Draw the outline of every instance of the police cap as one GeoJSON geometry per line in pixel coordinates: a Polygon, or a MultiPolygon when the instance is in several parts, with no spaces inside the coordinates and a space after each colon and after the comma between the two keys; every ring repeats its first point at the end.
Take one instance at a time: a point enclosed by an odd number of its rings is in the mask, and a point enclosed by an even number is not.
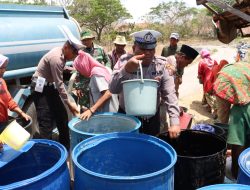
{"type": "Polygon", "coordinates": [[[129,35],[134,37],[134,43],[140,46],[140,48],[145,49],[154,49],[156,46],[157,40],[162,34],[160,32],[153,30],[143,30],[141,31],[135,32],[129,35]]]}

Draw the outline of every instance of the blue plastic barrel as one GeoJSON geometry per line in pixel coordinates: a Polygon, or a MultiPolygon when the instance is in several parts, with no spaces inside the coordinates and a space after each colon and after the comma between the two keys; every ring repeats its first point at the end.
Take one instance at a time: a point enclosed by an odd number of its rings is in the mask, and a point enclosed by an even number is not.
{"type": "Polygon", "coordinates": [[[250,185],[250,148],[249,148],[245,150],[240,154],[238,161],[239,167],[239,172],[238,176],[237,183],[242,184],[250,185]]]}
{"type": "Polygon", "coordinates": [[[174,190],[174,164],[176,163],[177,157],[175,150],[168,144],[157,138],[147,135],[132,133],[110,133],[112,134],[101,135],[89,138],[80,143],[73,149],[72,156],[75,174],[74,186],[75,190],[85,189],[104,190],[146,190],[174,190]]]}
{"type": "Polygon", "coordinates": [[[250,186],[245,185],[233,184],[217,184],[219,185],[214,185],[203,187],[196,190],[250,190],[250,186]]]}
{"type": "Polygon", "coordinates": [[[140,129],[141,124],[140,120],[135,117],[119,113],[103,112],[105,113],[96,114],[89,119],[88,121],[86,120],[82,120],[78,118],[74,118],[70,121],[68,125],[70,129],[70,142],[71,150],[80,142],[83,140],[93,136],[110,133],[115,132],[139,132],[139,127],[140,129]]]}
{"type": "MultiPolygon", "coordinates": [[[[40,189],[47,190],[51,189],[56,190],[70,190],[70,181],[69,172],[66,161],[67,157],[67,151],[64,146],[56,142],[48,140],[44,140],[30,140],[34,142],[34,146],[27,151],[21,154],[16,158],[0,168],[0,189],[9,190],[9,189],[28,190],[38,190],[40,189]]],[[[3,153],[0,154],[0,159],[4,161],[5,154],[13,154],[13,150],[9,149],[5,149],[3,153]]]]}

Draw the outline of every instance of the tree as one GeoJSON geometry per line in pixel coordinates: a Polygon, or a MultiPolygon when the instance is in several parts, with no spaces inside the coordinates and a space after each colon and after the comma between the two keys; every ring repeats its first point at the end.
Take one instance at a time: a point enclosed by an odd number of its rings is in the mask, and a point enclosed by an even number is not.
{"type": "Polygon", "coordinates": [[[212,20],[210,16],[208,14],[208,10],[204,8],[200,9],[197,9],[197,13],[192,20],[191,25],[192,23],[193,33],[194,35],[199,36],[209,37],[213,37],[214,32],[213,28],[214,28],[211,20],[212,20]],[[204,24],[205,23],[207,24],[204,24]]]}
{"type": "Polygon", "coordinates": [[[71,12],[71,15],[77,19],[81,26],[85,26],[96,33],[97,35],[97,40],[100,41],[102,33],[106,28],[111,27],[111,24],[116,21],[123,18],[130,18],[131,16],[127,11],[121,4],[119,0],[75,0],[70,8],[69,8],[71,12]]]}
{"type": "Polygon", "coordinates": [[[148,14],[156,15],[154,16],[158,17],[158,20],[166,23],[176,24],[181,21],[181,19],[185,17],[190,14],[190,10],[192,10],[192,9],[187,7],[185,2],[174,0],[176,1],[164,2],[159,4],[158,6],[151,8],[151,12],[148,14]]]}
{"type": "Polygon", "coordinates": [[[192,26],[191,22],[197,13],[196,8],[193,8],[187,7],[185,2],[176,0],[174,1],[164,2],[159,4],[158,6],[151,8],[151,12],[148,14],[151,15],[152,21],[154,22],[158,20],[158,23],[163,24],[162,29],[164,29],[163,38],[164,39],[168,39],[169,36],[171,32],[178,32],[182,37],[184,36],[188,36],[192,35],[192,26]]]}

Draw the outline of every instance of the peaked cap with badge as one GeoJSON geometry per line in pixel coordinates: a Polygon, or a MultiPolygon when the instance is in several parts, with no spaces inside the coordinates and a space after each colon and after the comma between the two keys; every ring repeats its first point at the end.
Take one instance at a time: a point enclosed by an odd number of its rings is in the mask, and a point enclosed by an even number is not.
{"type": "Polygon", "coordinates": [[[183,44],[181,47],[180,52],[186,55],[186,57],[190,58],[191,59],[195,59],[199,54],[195,49],[187,45],[183,44]]]}
{"type": "Polygon", "coordinates": [[[85,47],[81,42],[81,41],[76,38],[72,33],[67,26],[63,26],[61,27],[64,34],[71,46],[77,50],[77,51],[84,48],[85,47]]]}
{"type": "Polygon", "coordinates": [[[159,32],[154,30],[143,30],[141,31],[135,32],[129,35],[134,37],[134,43],[140,46],[140,48],[145,49],[153,49],[155,48],[157,43],[157,39],[163,35],[159,32]]]}

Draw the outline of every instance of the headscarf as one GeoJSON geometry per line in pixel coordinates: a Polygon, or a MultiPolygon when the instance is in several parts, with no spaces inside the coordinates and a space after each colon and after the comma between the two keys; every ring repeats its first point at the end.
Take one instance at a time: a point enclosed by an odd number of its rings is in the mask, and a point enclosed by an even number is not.
{"type": "Polygon", "coordinates": [[[3,68],[4,68],[8,65],[9,59],[9,58],[1,54],[0,55],[0,69],[3,68]]]}
{"type": "Polygon", "coordinates": [[[97,61],[90,55],[81,50],[80,50],[78,55],[74,61],[73,65],[78,72],[82,75],[89,78],[93,76],[94,75],[103,76],[107,82],[109,82],[111,78],[111,75],[107,68],[103,65],[97,61]]]}
{"type": "Polygon", "coordinates": [[[210,52],[206,49],[202,49],[200,52],[201,57],[204,58],[210,58],[211,60],[210,56],[210,52]]]}
{"type": "Polygon", "coordinates": [[[223,67],[227,64],[228,64],[228,61],[223,59],[223,60],[220,61],[219,65],[214,65],[214,66],[211,71],[210,80],[211,86],[209,86],[209,90],[207,91],[211,91],[213,90],[213,86],[218,74],[223,67]]]}
{"type": "Polygon", "coordinates": [[[210,52],[206,49],[202,49],[200,52],[201,57],[205,62],[208,66],[208,67],[212,67],[214,64],[214,62],[210,56],[210,52]]]}
{"type": "Polygon", "coordinates": [[[245,105],[249,103],[250,101],[250,91],[249,87],[250,85],[250,64],[247,64],[243,62],[239,62],[234,64],[229,64],[223,67],[219,73],[217,78],[214,83],[213,89],[215,93],[215,95],[225,100],[226,100],[232,104],[245,105]]]}

